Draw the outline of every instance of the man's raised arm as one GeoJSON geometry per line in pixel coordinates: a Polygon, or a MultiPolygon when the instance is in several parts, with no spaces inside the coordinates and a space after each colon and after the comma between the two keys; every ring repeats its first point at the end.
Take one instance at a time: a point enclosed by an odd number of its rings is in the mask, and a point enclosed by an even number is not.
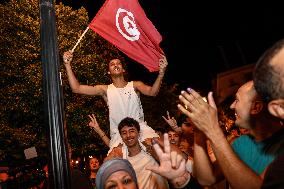
{"type": "Polygon", "coordinates": [[[143,94],[149,96],[156,96],[158,93],[159,92],[166,69],[166,68],[168,64],[167,60],[165,56],[163,56],[163,58],[159,60],[159,68],[160,68],[158,77],[157,78],[152,86],[147,85],[140,81],[135,81],[134,84],[134,88],[141,92],[143,94]]]}
{"type": "Polygon", "coordinates": [[[73,53],[70,51],[64,52],[63,59],[66,70],[68,78],[69,84],[73,92],[75,93],[89,95],[97,95],[104,96],[104,95],[106,92],[107,86],[105,85],[97,85],[93,86],[83,85],[80,84],[75,76],[75,75],[72,70],[71,64],[73,57],[73,53]]]}

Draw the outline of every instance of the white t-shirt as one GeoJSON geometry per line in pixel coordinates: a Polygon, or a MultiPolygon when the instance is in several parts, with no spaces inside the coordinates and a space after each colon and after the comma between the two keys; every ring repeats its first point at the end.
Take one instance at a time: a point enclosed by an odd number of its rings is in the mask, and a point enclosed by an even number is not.
{"type": "MultiPolygon", "coordinates": [[[[111,139],[110,140],[110,148],[109,153],[115,146],[116,148],[119,144],[123,144],[123,142],[120,136],[118,129],[118,125],[123,118],[129,117],[134,119],[139,122],[140,128],[140,136],[139,141],[141,142],[148,138],[159,137],[152,128],[148,126],[144,119],[144,115],[143,110],[140,99],[135,90],[133,86],[133,81],[130,81],[125,87],[121,88],[117,88],[112,84],[108,85],[107,92],[107,99],[109,110],[110,134],[111,139]]],[[[123,150],[123,155],[126,150],[126,146],[124,144],[123,150]]],[[[145,146],[141,144],[141,146],[145,151],[145,146]]]]}
{"type": "Polygon", "coordinates": [[[145,152],[146,151],[140,150],[142,151],[138,154],[132,157],[127,156],[127,158],[132,165],[136,173],[139,188],[142,189],[168,189],[169,187],[167,179],[166,179],[160,175],[153,172],[149,170],[146,170],[146,166],[158,166],[158,164],[153,157],[145,152]]]}

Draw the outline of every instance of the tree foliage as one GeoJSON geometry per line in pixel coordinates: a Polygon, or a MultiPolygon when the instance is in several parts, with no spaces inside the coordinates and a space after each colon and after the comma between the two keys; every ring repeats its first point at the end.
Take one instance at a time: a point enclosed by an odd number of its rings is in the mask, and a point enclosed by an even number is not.
{"type": "MultiPolygon", "coordinates": [[[[1,110],[0,114],[1,118],[0,123],[1,124],[0,137],[2,141],[0,155],[2,160],[8,154],[20,154],[15,152],[35,145],[39,150],[46,146],[44,141],[46,140],[46,126],[43,119],[42,69],[40,50],[40,17],[39,2],[35,0],[12,0],[4,4],[0,4],[1,16],[0,26],[1,30],[0,36],[1,84],[1,110]]],[[[107,128],[107,120],[105,116],[107,109],[105,103],[99,98],[92,98],[85,96],[73,94],[69,87],[66,74],[62,63],[60,68],[63,78],[63,84],[65,112],[68,127],[70,143],[73,149],[83,151],[82,149],[98,149],[95,145],[86,145],[92,141],[92,144],[97,144],[101,143],[95,134],[91,132],[87,126],[89,113],[95,113],[103,128],[107,128]]],[[[90,30],[75,51],[73,67],[78,78],[82,83],[91,84],[104,83],[109,81],[106,71],[107,60],[113,57],[121,57],[117,49],[90,30]]],[[[56,6],[56,14],[59,56],[61,57],[64,51],[71,49],[87,26],[89,22],[86,10],[82,8],[78,10],[74,10],[70,7],[60,4],[56,6]]]]}
{"type": "MultiPolygon", "coordinates": [[[[16,158],[23,158],[23,150],[34,145],[40,153],[47,154],[46,137],[46,124],[43,119],[44,115],[42,83],[42,65],[40,53],[40,13],[38,0],[11,0],[6,3],[0,5],[1,18],[0,21],[0,72],[1,76],[0,127],[0,139],[1,143],[0,152],[0,160],[12,155],[16,158]]],[[[62,75],[63,83],[64,111],[68,134],[68,139],[74,153],[81,154],[91,153],[95,154],[106,152],[106,148],[99,137],[87,126],[89,121],[87,114],[94,113],[103,130],[109,133],[108,110],[106,103],[99,97],[93,97],[75,94],[70,89],[62,59],[60,58],[61,67],[59,68],[62,75]]],[[[107,64],[110,59],[115,57],[124,60],[123,55],[112,45],[99,36],[94,31],[89,30],[75,51],[72,66],[76,76],[80,83],[89,85],[102,84],[109,84],[110,80],[107,74],[107,64]]],[[[83,32],[89,24],[88,14],[84,8],[76,10],[62,4],[58,4],[55,8],[56,12],[57,31],[59,55],[61,57],[65,51],[72,49],[83,32]]],[[[146,120],[157,126],[161,120],[161,114],[175,103],[174,99],[176,96],[167,92],[168,88],[165,84],[161,90],[160,94],[156,99],[142,98],[146,115],[146,120]]]]}

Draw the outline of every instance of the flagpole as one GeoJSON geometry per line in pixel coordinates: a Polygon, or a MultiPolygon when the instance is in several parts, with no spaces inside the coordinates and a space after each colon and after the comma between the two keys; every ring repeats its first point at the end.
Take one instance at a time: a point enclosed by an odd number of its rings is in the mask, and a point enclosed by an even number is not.
{"type": "Polygon", "coordinates": [[[88,26],[80,37],[76,44],[75,45],[72,49],[71,52],[73,53],[75,49],[78,45],[86,33],[89,29],[89,28],[88,26]]]}

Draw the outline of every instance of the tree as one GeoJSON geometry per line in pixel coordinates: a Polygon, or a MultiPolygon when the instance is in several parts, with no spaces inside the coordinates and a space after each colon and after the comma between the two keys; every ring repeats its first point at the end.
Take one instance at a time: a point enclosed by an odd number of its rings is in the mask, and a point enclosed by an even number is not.
{"type": "MultiPolygon", "coordinates": [[[[0,156],[2,160],[8,154],[18,154],[13,150],[22,151],[31,146],[35,146],[39,149],[45,148],[45,127],[43,119],[42,71],[40,51],[40,39],[39,1],[33,0],[26,0],[20,1],[12,0],[8,2],[0,5],[1,15],[0,27],[1,27],[0,39],[1,83],[1,92],[0,133],[1,143],[0,156]]],[[[62,73],[65,111],[71,147],[75,150],[85,151],[91,149],[98,149],[104,145],[94,145],[103,142],[98,142],[98,138],[95,134],[85,135],[91,131],[87,126],[88,119],[87,115],[91,112],[96,114],[103,128],[107,128],[108,122],[105,116],[107,111],[106,104],[99,98],[92,98],[85,96],[73,94],[69,87],[63,64],[60,69],[62,73]],[[93,146],[88,145],[92,141],[93,146]]],[[[81,70],[76,73],[79,80],[84,83],[93,84],[100,82],[106,82],[109,80],[106,74],[107,63],[110,58],[117,57],[123,58],[117,49],[109,43],[93,32],[89,31],[75,51],[74,70],[81,70]]],[[[87,26],[89,22],[86,10],[82,8],[78,10],[74,10],[70,7],[59,4],[56,8],[59,53],[61,57],[64,51],[71,49],[87,26]]]]}
{"type": "MultiPolygon", "coordinates": [[[[0,55],[1,91],[0,96],[1,100],[0,105],[0,139],[1,143],[0,152],[0,160],[6,159],[10,153],[17,158],[23,158],[23,150],[34,145],[40,153],[46,155],[46,130],[43,117],[42,70],[42,66],[40,52],[40,31],[39,0],[11,0],[3,4],[0,4],[1,19],[0,20],[0,55]]],[[[75,94],[70,89],[62,59],[60,69],[62,76],[65,118],[67,127],[69,142],[74,154],[98,154],[105,153],[107,150],[99,136],[92,131],[87,127],[89,120],[87,115],[93,113],[97,116],[98,121],[102,128],[108,135],[109,131],[108,110],[106,103],[99,97],[93,97],[75,94]]],[[[116,57],[124,60],[124,55],[113,46],[90,29],[86,34],[74,53],[73,69],[78,79],[82,83],[92,85],[104,83],[110,83],[110,79],[106,71],[109,60],[116,57]]],[[[56,6],[56,18],[57,24],[58,46],[60,58],[65,51],[73,48],[73,47],[89,23],[88,12],[83,8],[75,10],[61,3],[56,6]]],[[[172,105],[176,101],[171,99],[176,97],[167,92],[168,87],[164,84],[161,90],[162,98],[156,96],[155,103],[150,99],[144,98],[144,105],[146,116],[146,120],[155,120],[152,124],[157,125],[160,118],[163,111],[169,107],[168,103],[172,105]],[[166,100],[165,96],[171,98],[166,100]]]]}

